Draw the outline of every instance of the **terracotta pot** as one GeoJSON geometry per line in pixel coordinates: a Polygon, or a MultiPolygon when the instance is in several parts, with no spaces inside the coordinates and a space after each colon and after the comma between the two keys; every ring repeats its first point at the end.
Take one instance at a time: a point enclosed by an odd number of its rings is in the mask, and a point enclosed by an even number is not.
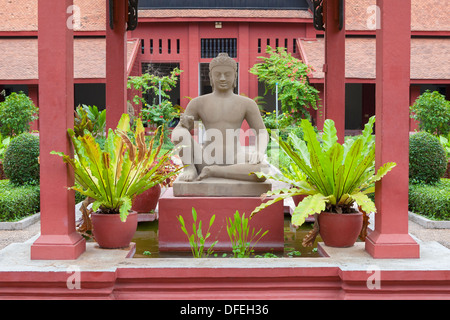
{"type": "Polygon", "coordinates": [[[318,215],[320,234],[325,245],[332,247],[350,247],[354,245],[361,231],[363,222],[363,215],[361,212],[349,214],[342,214],[323,212],[318,215]]]}
{"type": "Polygon", "coordinates": [[[293,196],[292,198],[296,207],[297,207],[302,200],[307,196],[304,195],[296,195],[298,196],[293,196]]]}
{"type": "Polygon", "coordinates": [[[159,184],[158,184],[139,195],[135,197],[133,201],[132,210],[137,212],[140,213],[149,213],[155,210],[159,200],[161,193],[161,188],[159,184]]]}
{"type": "Polygon", "coordinates": [[[125,222],[121,222],[119,214],[113,214],[91,213],[91,219],[93,227],[93,234],[100,247],[106,249],[116,249],[128,247],[136,231],[138,222],[137,219],[137,212],[130,212],[125,222]]]}

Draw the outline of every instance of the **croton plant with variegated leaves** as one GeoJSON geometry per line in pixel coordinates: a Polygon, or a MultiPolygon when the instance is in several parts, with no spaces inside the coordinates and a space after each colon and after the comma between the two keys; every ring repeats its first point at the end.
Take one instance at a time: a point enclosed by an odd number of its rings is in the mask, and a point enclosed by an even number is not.
{"type": "Polygon", "coordinates": [[[354,139],[349,139],[343,144],[338,143],[337,133],[334,122],[328,118],[325,122],[322,136],[318,136],[309,121],[304,119],[300,122],[304,133],[303,140],[294,135],[290,135],[287,142],[280,139],[275,135],[271,135],[280,145],[291,161],[289,168],[281,168],[282,175],[271,176],[260,172],[255,173],[257,176],[284,182],[290,184],[292,188],[269,191],[264,197],[273,195],[274,199],[260,205],[252,212],[251,217],[274,203],[296,195],[306,195],[292,213],[292,224],[296,226],[302,225],[308,216],[324,212],[347,213],[354,212],[355,202],[365,213],[376,212],[375,203],[367,196],[375,191],[375,182],[378,181],[397,165],[392,162],[386,163],[375,172],[375,143],[372,132],[376,117],[372,117],[366,125],[361,135],[354,139]]]}

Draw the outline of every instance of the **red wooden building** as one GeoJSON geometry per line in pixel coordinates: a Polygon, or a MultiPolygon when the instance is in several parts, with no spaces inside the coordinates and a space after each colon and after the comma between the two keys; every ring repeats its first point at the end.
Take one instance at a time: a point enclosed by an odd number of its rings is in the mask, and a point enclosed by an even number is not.
{"type": "MultiPolygon", "coordinates": [[[[34,242],[12,247],[12,265],[0,265],[0,293],[8,298],[27,297],[154,298],[228,299],[245,298],[312,299],[361,298],[448,298],[449,269],[445,265],[447,254],[425,243],[418,244],[408,233],[408,151],[409,131],[408,106],[411,96],[411,84],[441,84],[446,91],[448,87],[448,15],[442,1],[396,0],[376,0],[380,13],[380,27],[373,31],[357,27],[358,33],[345,37],[346,28],[339,28],[339,16],[346,16],[349,24],[355,8],[364,13],[372,2],[352,0],[324,0],[324,19],[326,23],[324,50],[320,49],[322,35],[311,30],[312,18],[295,17],[262,19],[261,14],[273,14],[272,10],[247,10],[242,20],[232,22],[226,36],[218,33],[228,28],[225,15],[228,9],[200,13],[212,13],[213,17],[185,17],[173,25],[182,13],[195,12],[184,9],[170,19],[168,11],[159,23],[155,21],[157,12],[153,12],[146,23],[145,11],[141,11],[142,20],[137,30],[126,34],[126,1],[112,0],[115,14],[108,15],[107,1],[69,0],[12,1],[0,0],[0,30],[16,26],[16,30],[2,31],[1,35],[6,44],[1,56],[9,55],[12,59],[1,62],[2,77],[2,85],[39,85],[41,156],[41,234],[34,242]],[[242,70],[251,64],[255,42],[288,39],[288,48],[297,50],[302,58],[312,64],[317,59],[318,72],[311,82],[324,86],[324,117],[336,120],[340,134],[345,124],[345,103],[347,83],[376,84],[376,168],[388,161],[396,162],[398,167],[376,185],[375,200],[378,211],[375,217],[375,228],[362,243],[350,251],[329,252],[330,256],[307,264],[294,260],[275,262],[243,261],[220,266],[213,259],[204,263],[190,262],[186,265],[160,260],[151,265],[138,259],[124,262],[124,252],[103,251],[87,244],[75,229],[74,195],[65,188],[74,182],[73,174],[60,159],[50,154],[51,149],[71,153],[67,130],[73,125],[74,83],[105,83],[107,120],[111,126],[126,109],[126,76],[142,69],[142,63],[178,63],[188,69],[180,82],[180,103],[184,103],[182,94],[202,93],[201,65],[211,58],[202,57],[201,42],[218,43],[217,38],[232,39],[236,36],[236,58],[242,70]],[[346,59],[352,39],[371,41],[374,31],[376,36],[376,77],[373,81],[369,76],[352,78],[349,70],[364,70],[370,57],[360,47],[358,55],[346,59]],[[414,53],[415,33],[411,42],[411,26],[418,12],[425,15],[427,27],[433,24],[433,31],[420,30],[417,39],[436,40],[442,47],[424,51],[419,62],[410,57],[410,47],[414,53]],[[80,265],[83,284],[82,290],[67,291],[67,268],[56,260],[66,260],[70,264],[80,265]],[[380,266],[382,289],[376,292],[370,287],[367,269],[380,266]],[[34,42],[39,33],[38,59],[32,51],[23,48],[11,54],[11,43],[34,42]],[[67,28],[68,8],[76,4],[82,13],[75,29],[67,28]],[[429,64],[427,76],[415,72],[418,65],[429,64]],[[177,24],[181,26],[172,39],[164,32],[177,24]],[[16,69],[29,74],[25,80],[13,74],[16,69]],[[90,49],[76,49],[84,41],[94,44],[90,49]],[[346,3],[347,13],[340,15],[338,3],[346,3]],[[434,58],[439,50],[447,54],[440,60],[434,58]],[[25,258],[15,260],[19,246],[25,258]],[[276,28],[277,24],[290,22],[289,28],[276,28]],[[37,2],[39,6],[39,31],[36,25],[37,2]],[[195,56],[169,58],[183,53],[195,56]],[[23,6],[14,11],[10,9],[20,2],[23,6]],[[289,44],[293,36],[298,47],[289,44]],[[248,55],[240,53],[247,45],[248,55]],[[38,62],[38,75],[32,67],[38,62]],[[99,262],[106,263],[104,269],[98,267],[99,262]],[[105,254],[101,259],[97,254],[98,250],[105,254]],[[25,7],[30,14],[21,15],[25,7]],[[115,23],[114,30],[108,26],[111,22],[115,23]],[[151,54],[151,38],[155,47],[151,54]],[[292,36],[290,28],[298,31],[292,36]],[[320,70],[326,75],[322,81],[320,70]],[[259,31],[252,28],[260,25],[259,31]]],[[[249,89],[249,96],[258,91],[256,81],[241,71],[239,90],[249,89]]],[[[307,9],[287,8],[289,14],[308,13],[307,9]]],[[[215,1],[197,1],[211,4],[215,1]]]]}
{"type": "MultiPolygon", "coordinates": [[[[242,7],[227,5],[231,1],[170,1],[146,1],[140,0],[139,23],[136,30],[128,32],[127,67],[128,75],[138,75],[156,69],[164,73],[176,66],[183,70],[179,85],[171,94],[173,103],[186,107],[189,98],[209,92],[208,63],[218,51],[227,51],[239,64],[239,78],[237,91],[252,98],[264,95],[264,86],[248,71],[258,60],[267,45],[284,47],[295,56],[312,65],[316,71],[310,81],[324,94],[324,67],[325,63],[324,32],[313,28],[313,15],[309,0],[295,1],[244,1],[242,7]]],[[[375,113],[375,36],[377,25],[375,0],[346,0],[345,5],[345,76],[345,127],[348,131],[361,129],[367,119],[375,113]]],[[[427,89],[437,90],[450,97],[450,18],[450,8],[439,0],[428,1],[412,0],[411,26],[412,30],[410,99],[412,104],[420,93],[427,89]]],[[[5,89],[6,93],[23,90],[38,104],[37,11],[37,1],[20,0],[16,1],[0,0],[0,91],[5,89]]],[[[75,104],[94,104],[103,109],[106,105],[105,92],[106,60],[105,0],[75,0],[73,9],[74,29],[75,104]]],[[[268,94],[265,98],[267,108],[275,109],[275,96],[268,94]]],[[[409,130],[414,130],[415,126],[412,122],[409,130]]]]}

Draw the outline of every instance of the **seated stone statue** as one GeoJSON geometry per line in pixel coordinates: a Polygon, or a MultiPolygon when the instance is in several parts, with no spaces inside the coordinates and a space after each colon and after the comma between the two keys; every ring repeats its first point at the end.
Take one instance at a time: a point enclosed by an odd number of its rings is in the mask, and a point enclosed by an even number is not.
{"type": "Polygon", "coordinates": [[[191,101],[180,118],[180,122],[172,134],[172,140],[176,146],[182,146],[180,153],[181,161],[186,166],[178,181],[188,182],[203,181],[207,178],[220,178],[243,181],[264,182],[252,173],[262,171],[267,167],[264,157],[268,142],[268,135],[257,105],[252,99],[234,94],[233,90],[237,81],[237,63],[225,53],[220,53],[210,64],[210,76],[213,92],[196,98],[191,101]],[[249,151],[240,144],[241,127],[245,119],[256,136],[256,146],[249,151]],[[195,121],[201,121],[205,129],[205,142],[203,146],[196,141],[191,133],[195,121]]]}

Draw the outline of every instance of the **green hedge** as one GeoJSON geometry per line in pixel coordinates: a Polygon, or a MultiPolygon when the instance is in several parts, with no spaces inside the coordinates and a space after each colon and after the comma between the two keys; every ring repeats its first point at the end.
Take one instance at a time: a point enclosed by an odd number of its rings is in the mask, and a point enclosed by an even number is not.
{"type": "Polygon", "coordinates": [[[12,221],[16,221],[22,218],[40,211],[40,190],[39,186],[15,186],[8,181],[10,180],[0,180],[0,222],[12,221]]]}
{"type": "Polygon", "coordinates": [[[450,220],[450,179],[440,179],[442,180],[435,185],[419,184],[410,184],[409,189],[409,210],[415,213],[426,216],[426,217],[437,220],[450,220]]]}

